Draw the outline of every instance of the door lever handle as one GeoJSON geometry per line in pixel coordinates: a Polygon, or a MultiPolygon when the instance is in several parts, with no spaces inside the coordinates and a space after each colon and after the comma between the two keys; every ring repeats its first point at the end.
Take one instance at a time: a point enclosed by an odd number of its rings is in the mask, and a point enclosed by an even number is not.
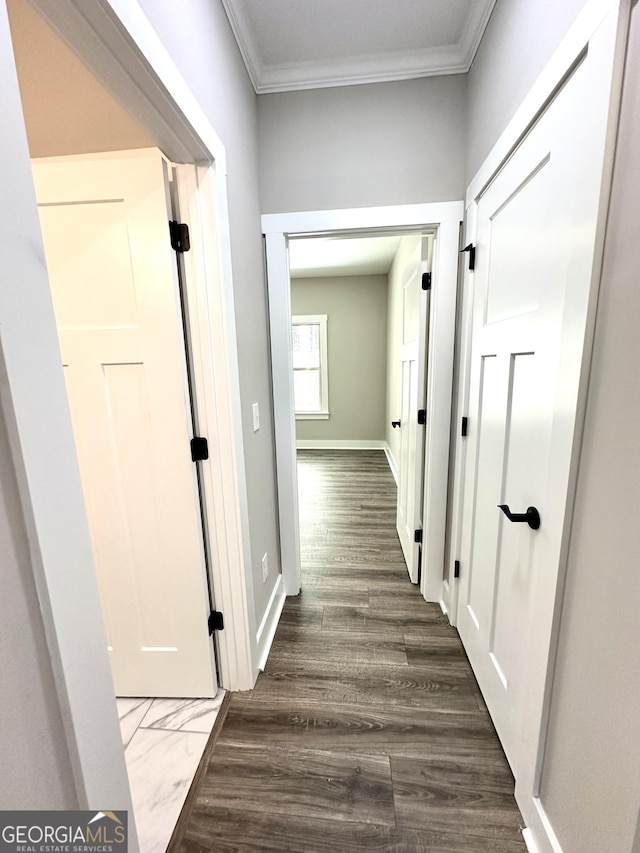
{"type": "Polygon", "coordinates": [[[525,513],[512,513],[508,505],[497,505],[511,522],[526,522],[530,527],[532,529],[536,530],[540,528],[541,520],[538,510],[534,507],[530,506],[525,513]]]}
{"type": "Polygon", "coordinates": [[[401,425],[401,421],[399,420],[394,420],[396,421],[392,421],[391,424],[393,428],[400,427],[401,425]]]}

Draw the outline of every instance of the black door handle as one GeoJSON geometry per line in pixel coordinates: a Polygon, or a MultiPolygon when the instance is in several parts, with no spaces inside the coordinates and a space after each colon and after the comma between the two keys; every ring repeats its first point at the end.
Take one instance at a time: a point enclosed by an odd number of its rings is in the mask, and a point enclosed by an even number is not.
{"type": "Polygon", "coordinates": [[[400,427],[401,425],[401,421],[399,420],[395,420],[397,421],[392,421],[391,424],[393,428],[400,427]]]}
{"type": "Polygon", "coordinates": [[[538,510],[534,507],[530,506],[525,513],[512,513],[509,508],[509,506],[505,504],[506,505],[497,505],[511,522],[526,522],[530,527],[530,528],[535,530],[539,529],[541,522],[538,510]]]}

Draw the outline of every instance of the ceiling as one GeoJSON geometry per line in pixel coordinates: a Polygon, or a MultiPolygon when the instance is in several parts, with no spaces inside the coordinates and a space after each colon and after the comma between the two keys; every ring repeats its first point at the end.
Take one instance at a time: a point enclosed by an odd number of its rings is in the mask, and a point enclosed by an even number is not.
{"type": "Polygon", "coordinates": [[[222,0],[256,93],[265,93],[407,79],[438,75],[464,73],[468,71],[496,0],[222,0]]]}
{"type": "Polygon", "coordinates": [[[289,261],[291,278],[331,277],[335,276],[388,274],[401,236],[393,236],[350,238],[337,237],[331,238],[294,238],[289,241],[289,261]]]}

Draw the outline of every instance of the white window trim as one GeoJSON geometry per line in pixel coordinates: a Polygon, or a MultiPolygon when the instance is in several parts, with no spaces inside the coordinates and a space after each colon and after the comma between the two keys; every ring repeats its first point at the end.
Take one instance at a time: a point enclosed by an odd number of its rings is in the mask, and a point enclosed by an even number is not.
{"type": "Polygon", "coordinates": [[[320,397],[321,407],[319,411],[295,411],[295,420],[310,420],[329,419],[330,415],[328,403],[328,365],[327,332],[328,316],[324,313],[314,315],[293,315],[291,319],[291,325],[308,325],[315,324],[319,325],[320,339],[320,397]]]}

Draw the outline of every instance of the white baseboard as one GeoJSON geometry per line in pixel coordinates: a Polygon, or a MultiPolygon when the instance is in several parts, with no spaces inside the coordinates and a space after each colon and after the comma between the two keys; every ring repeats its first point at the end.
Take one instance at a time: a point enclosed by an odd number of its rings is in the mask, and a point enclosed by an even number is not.
{"type": "Polygon", "coordinates": [[[274,587],[267,607],[256,636],[258,659],[258,669],[263,672],[267,660],[286,598],[284,591],[282,575],[279,575],[277,582],[274,587]]]}
{"type": "Polygon", "coordinates": [[[386,441],[382,440],[297,440],[296,445],[297,449],[318,449],[363,450],[385,450],[386,441]]]}
{"type": "Polygon", "coordinates": [[[384,444],[384,449],[390,469],[395,481],[397,487],[398,485],[398,473],[397,466],[389,445],[386,441],[384,444]]]}
{"type": "Polygon", "coordinates": [[[523,839],[527,848],[528,853],[539,853],[539,849],[534,840],[533,835],[530,829],[525,828],[522,832],[523,839]]]}
{"type": "Polygon", "coordinates": [[[563,849],[539,797],[524,797],[516,795],[516,801],[524,818],[528,825],[523,831],[523,837],[530,853],[540,853],[549,849],[555,853],[563,853],[563,849]]]}

